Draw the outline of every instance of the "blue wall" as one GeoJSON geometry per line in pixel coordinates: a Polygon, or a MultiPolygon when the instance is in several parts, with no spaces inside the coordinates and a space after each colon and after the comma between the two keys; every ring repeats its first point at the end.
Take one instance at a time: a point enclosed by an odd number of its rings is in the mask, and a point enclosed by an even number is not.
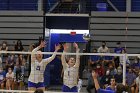
{"type": "Polygon", "coordinates": [[[7,10],[8,8],[8,0],[0,0],[0,10],[7,10]]]}
{"type": "Polygon", "coordinates": [[[132,11],[140,11],[140,0],[132,0],[132,11]]]}
{"type": "Polygon", "coordinates": [[[0,10],[37,10],[38,8],[37,9],[38,4],[38,0],[0,0],[0,10]]]}

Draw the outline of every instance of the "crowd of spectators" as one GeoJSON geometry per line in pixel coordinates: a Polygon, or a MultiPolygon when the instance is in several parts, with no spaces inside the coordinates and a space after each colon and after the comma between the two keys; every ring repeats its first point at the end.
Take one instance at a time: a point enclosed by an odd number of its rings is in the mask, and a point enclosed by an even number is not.
{"type": "MultiPolygon", "coordinates": [[[[29,69],[29,65],[30,55],[25,54],[21,54],[5,53],[1,53],[0,56],[0,88],[3,89],[9,89],[7,90],[14,89],[12,90],[17,89],[21,89],[25,88],[23,86],[25,83],[25,78],[24,80],[25,74],[25,70],[28,69],[29,69]]],[[[18,39],[12,49],[13,51],[17,51],[21,52],[24,51],[24,48],[21,41],[19,40],[18,39]]],[[[1,47],[0,46],[0,51],[9,51],[9,48],[6,41],[3,41],[1,47]]],[[[32,50],[34,46],[34,44],[31,44],[28,51],[32,51],[32,50]]]]}
{"type": "MultiPolygon", "coordinates": [[[[123,57],[103,56],[96,55],[92,55],[91,57],[90,55],[89,61],[88,68],[89,66],[89,71],[95,70],[95,71],[98,75],[98,80],[101,87],[108,90],[113,90],[115,91],[116,84],[124,82],[123,81],[123,57]]],[[[138,93],[138,88],[140,84],[137,84],[140,82],[135,78],[138,78],[140,69],[140,59],[138,57],[132,58],[128,58],[127,56],[126,65],[126,83],[127,89],[129,92],[130,93],[138,93]]],[[[110,49],[107,46],[106,42],[102,42],[102,45],[97,49],[93,49],[92,53],[110,53],[110,49]]],[[[113,53],[121,54],[126,53],[127,53],[125,48],[121,47],[121,42],[117,42],[119,43],[116,43],[116,48],[115,48],[113,53]]],[[[88,82],[88,84],[87,89],[89,93],[92,93],[91,90],[96,87],[94,87],[94,83],[93,81],[92,75],[89,75],[88,82]],[[91,83],[92,81],[93,83],[91,83]]]]}

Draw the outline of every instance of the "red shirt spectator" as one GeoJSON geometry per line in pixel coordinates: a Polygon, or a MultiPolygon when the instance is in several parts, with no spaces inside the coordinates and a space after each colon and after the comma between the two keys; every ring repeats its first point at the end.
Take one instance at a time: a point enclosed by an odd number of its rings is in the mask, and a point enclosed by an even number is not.
{"type": "Polygon", "coordinates": [[[102,64],[97,64],[96,68],[95,72],[96,70],[96,73],[100,76],[98,77],[102,77],[104,74],[104,70],[102,66],[100,65],[102,64]]]}

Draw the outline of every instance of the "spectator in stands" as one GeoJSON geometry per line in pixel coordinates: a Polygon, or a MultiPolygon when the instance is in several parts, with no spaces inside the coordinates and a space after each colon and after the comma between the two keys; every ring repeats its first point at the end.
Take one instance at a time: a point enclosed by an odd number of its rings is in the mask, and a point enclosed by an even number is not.
{"type": "Polygon", "coordinates": [[[1,89],[4,89],[6,77],[6,75],[5,70],[4,72],[2,67],[0,67],[0,85],[1,89]]]}
{"type": "Polygon", "coordinates": [[[116,81],[116,83],[122,83],[123,76],[122,71],[122,69],[120,65],[117,69],[117,73],[114,77],[116,81]]]}
{"type": "Polygon", "coordinates": [[[102,43],[102,47],[101,45],[98,49],[98,53],[109,53],[109,49],[106,45],[106,42],[104,40],[102,43]]]}
{"type": "Polygon", "coordinates": [[[16,44],[14,48],[15,51],[23,51],[24,50],[21,40],[17,40],[16,44]]]}
{"type": "Polygon", "coordinates": [[[140,59],[137,57],[135,57],[134,62],[131,63],[131,67],[132,67],[135,74],[138,74],[138,71],[140,67],[140,59]]]}
{"type": "MultiPolygon", "coordinates": [[[[123,63],[123,56],[120,56],[120,64],[122,67],[123,63]]],[[[125,49],[123,49],[121,54],[126,54],[127,53],[125,49]]],[[[126,63],[130,64],[130,61],[128,57],[126,59],[126,63]]]]}
{"type": "Polygon", "coordinates": [[[24,70],[24,66],[22,66],[22,61],[21,63],[19,58],[17,58],[16,61],[16,65],[14,67],[14,71],[13,69],[14,73],[14,84],[19,86],[19,89],[21,89],[23,84],[24,70]]]}
{"type": "Polygon", "coordinates": [[[7,43],[8,42],[4,41],[3,40],[2,45],[0,48],[1,51],[8,51],[8,48],[7,43]]]}
{"type": "MultiPolygon", "coordinates": [[[[123,48],[121,46],[121,42],[117,42],[116,44],[116,48],[114,49],[114,53],[121,54],[123,50],[123,48]]],[[[119,57],[115,57],[114,60],[116,69],[119,65],[120,61],[119,62],[119,57]]]]}
{"type": "Polygon", "coordinates": [[[139,93],[140,93],[140,71],[139,69],[139,73],[137,78],[136,79],[136,93],[139,93]],[[139,91],[139,92],[138,92],[138,91],[139,91]]]}
{"type": "Polygon", "coordinates": [[[106,71],[106,74],[102,77],[100,83],[101,83],[100,86],[101,84],[103,88],[106,88],[110,83],[110,81],[112,77],[110,74],[110,70],[108,68],[106,71]]]}
{"type": "Polygon", "coordinates": [[[136,76],[133,72],[131,68],[129,68],[128,73],[126,76],[126,83],[131,90],[131,93],[135,93],[135,89],[134,91],[135,87],[135,83],[134,81],[136,78],[136,76]]]}
{"type": "Polygon", "coordinates": [[[7,90],[11,90],[12,89],[13,91],[14,87],[14,73],[11,67],[10,68],[9,66],[8,71],[6,75],[6,88],[7,90]]]}
{"type": "MultiPolygon", "coordinates": [[[[100,56],[98,55],[91,55],[89,61],[88,65],[90,69],[96,68],[96,64],[100,61],[100,56]]],[[[97,49],[93,49],[93,53],[97,53],[97,49]]]]}
{"type": "Polygon", "coordinates": [[[104,62],[104,66],[105,68],[109,66],[110,62],[111,63],[115,66],[114,61],[114,57],[110,56],[103,56],[102,59],[103,64],[104,62]]]}
{"type": "Polygon", "coordinates": [[[107,90],[111,90],[115,92],[116,90],[116,83],[115,78],[111,78],[110,83],[109,87],[108,85],[106,89],[107,90]]]}
{"type": "Polygon", "coordinates": [[[109,67],[108,65],[110,71],[110,75],[114,76],[115,75],[117,74],[117,71],[115,67],[114,63],[109,63],[109,67]]]}
{"type": "Polygon", "coordinates": [[[99,82],[104,74],[104,70],[101,64],[102,63],[97,63],[96,68],[95,70],[98,75],[99,80],[99,82]]]}
{"type": "Polygon", "coordinates": [[[11,67],[13,70],[15,62],[16,59],[14,54],[11,54],[11,56],[10,54],[6,60],[6,72],[7,72],[9,67],[11,67]]]}
{"type": "MultiPolygon", "coordinates": [[[[0,48],[0,51],[8,51],[8,48],[7,43],[8,42],[4,41],[3,40],[2,45],[0,48]]],[[[8,54],[7,53],[3,53],[2,55],[1,53],[2,60],[4,63],[5,61],[8,56],[8,54]]]]}
{"type": "Polygon", "coordinates": [[[129,63],[126,63],[126,76],[128,73],[130,68],[131,68],[129,63]]]}
{"type": "Polygon", "coordinates": [[[117,42],[116,44],[116,48],[114,49],[114,53],[121,54],[123,50],[123,48],[121,46],[121,42],[117,42]]]}

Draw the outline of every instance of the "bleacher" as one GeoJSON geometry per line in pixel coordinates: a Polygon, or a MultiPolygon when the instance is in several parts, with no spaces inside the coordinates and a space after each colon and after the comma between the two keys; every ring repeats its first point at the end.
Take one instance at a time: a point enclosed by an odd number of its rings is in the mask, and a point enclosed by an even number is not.
{"type": "Polygon", "coordinates": [[[38,42],[39,37],[43,37],[44,36],[43,17],[43,12],[39,11],[40,12],[36,11],[0,11],[0,42],[1,44],[3,40],[7,41],[9,48],[10,51],[14,46],[17,40],[21,40],[26,51],[27,50],[28,50],[30,44],[38,42]]]}
{"type": "Polygon", "coordinates": [[[140,13],[136,12],[134,12],[128,13],[128,17],[126,12],[91,12],[90,25],[90,33],[93,35],[92,40],[92,47],[97,48],[101,45],[101,41],[105,41],[107,42],[107,46],[111,49],[111,52],[113,52],[113,50],[116,46],[116,44],[118,41],[122,42],[122,47],[125,47],[125,44],[127,47],[127,53],[140,53],[139,49],[140,47],[140,38],[139,40],[140,35],[139,31],[140,29],[140,25],[139,27],[140,22],[139,17],[140,17],[140,13]],[[128,23],[127,20],[127,16],[128,18],[128,23]],[[126,27],[127,25],[127,29],[126,31],[126,27]]]}

